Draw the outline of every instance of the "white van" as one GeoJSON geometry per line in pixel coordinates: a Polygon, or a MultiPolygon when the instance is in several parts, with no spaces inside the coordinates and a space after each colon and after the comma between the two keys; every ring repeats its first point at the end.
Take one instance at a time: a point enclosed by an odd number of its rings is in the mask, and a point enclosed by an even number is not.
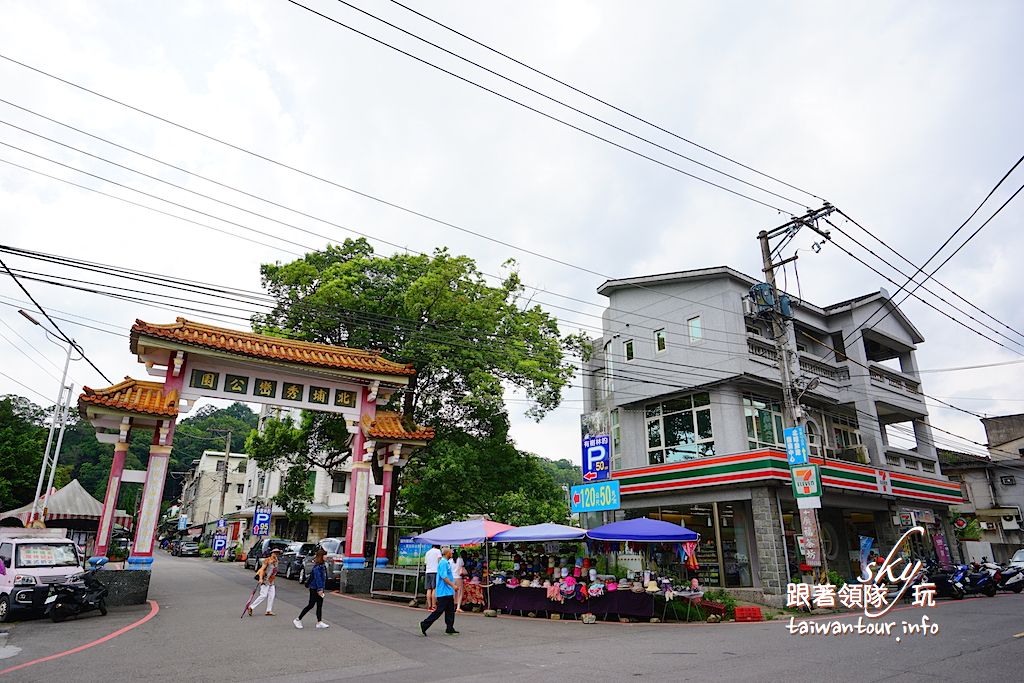
{"type": "Polygon", "coordinates": [[[67,537],[67,530],[58,528],[38,529],[0,528],[0,558],[6,573],[0,574],[0,622],[10,621],[16,613],[41,613],[51,584],[63,583],[68,577],[83,571],[83,559],[74,542],[67,537]]]}

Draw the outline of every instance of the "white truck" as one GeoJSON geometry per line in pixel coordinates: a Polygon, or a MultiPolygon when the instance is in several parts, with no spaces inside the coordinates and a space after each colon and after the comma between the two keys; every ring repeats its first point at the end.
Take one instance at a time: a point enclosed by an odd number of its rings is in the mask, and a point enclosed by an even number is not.
{"type": "Polygon", "coordinates": [[[67,537],[67,530],[60,528],[38,529],[0,528],[0,622],[10,621],[16,614],[42,613],[50,585],[65,582],[68,577],[82,571],[84,559],[73,541],[67,537]]]}

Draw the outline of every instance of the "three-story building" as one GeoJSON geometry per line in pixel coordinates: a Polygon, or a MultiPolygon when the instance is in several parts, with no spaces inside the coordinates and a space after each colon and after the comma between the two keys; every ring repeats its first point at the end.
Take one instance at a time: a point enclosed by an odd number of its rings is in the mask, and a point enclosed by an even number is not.
{"type": "MultiPolygon", "coordinates": [[[[701,534],[698,575],[704,585],[746,589],[775,601],[801,573],[801,531],[784,448],[781,380],[776,347],[769,322],[758,315],[748,295],[757,281],[726,266],[683,272],[607,281],[597,291],[610,299],[602,320],[604,332],[584,370],[586,423],[604,425],[611,437],[613,477],[621,483],[623,516],[647,516],[679,523],[701,534]]],[[[948,546],[947,506],[960,501],[959,487],[940,474],[914,352],[923,336],[883,290],[823,308],[794,297],[790,344],[800,404],[804,407],[812,460],[821,465],[824,496],[819,516],[824,552],[829,567],[848,577],[859,573],[860,536],[874,538],[874,547],[888,550],[911,524],[925,524],[935,546],[914,548],[919,554],[944,554],[948,546]]]]}

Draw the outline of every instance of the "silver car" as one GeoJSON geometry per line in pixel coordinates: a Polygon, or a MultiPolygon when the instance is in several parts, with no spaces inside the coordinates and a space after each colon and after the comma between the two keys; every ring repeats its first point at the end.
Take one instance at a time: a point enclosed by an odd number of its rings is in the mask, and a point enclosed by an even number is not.
{"type": "MultiPolygon", "coordinates": [[[[317,544],[317,548],[321,548],[326,552],[325,561],[327,573],[327,583],[338,585],[343,565],[343,557],[345,538],[322,538],[317,544]]],[[[299,576],[299,582],[304,583],[311,572],[315,555],[315,551],[303,558],[302,569],[299,576]]]]}

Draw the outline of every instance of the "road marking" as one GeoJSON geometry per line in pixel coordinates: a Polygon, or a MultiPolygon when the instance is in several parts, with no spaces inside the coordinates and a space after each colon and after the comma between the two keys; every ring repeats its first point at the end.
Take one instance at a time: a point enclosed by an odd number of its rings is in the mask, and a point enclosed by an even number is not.
{"type": "Polygon", "coordinates": [[[0,670],[0,676],[37,664],[56,659],[83,651],[111,640],[145,623],[154,617],[159,612],[159,604],[154,600],[149,600],[150,612],[139,620],[98,639],[71,649],[0,670]]]}

